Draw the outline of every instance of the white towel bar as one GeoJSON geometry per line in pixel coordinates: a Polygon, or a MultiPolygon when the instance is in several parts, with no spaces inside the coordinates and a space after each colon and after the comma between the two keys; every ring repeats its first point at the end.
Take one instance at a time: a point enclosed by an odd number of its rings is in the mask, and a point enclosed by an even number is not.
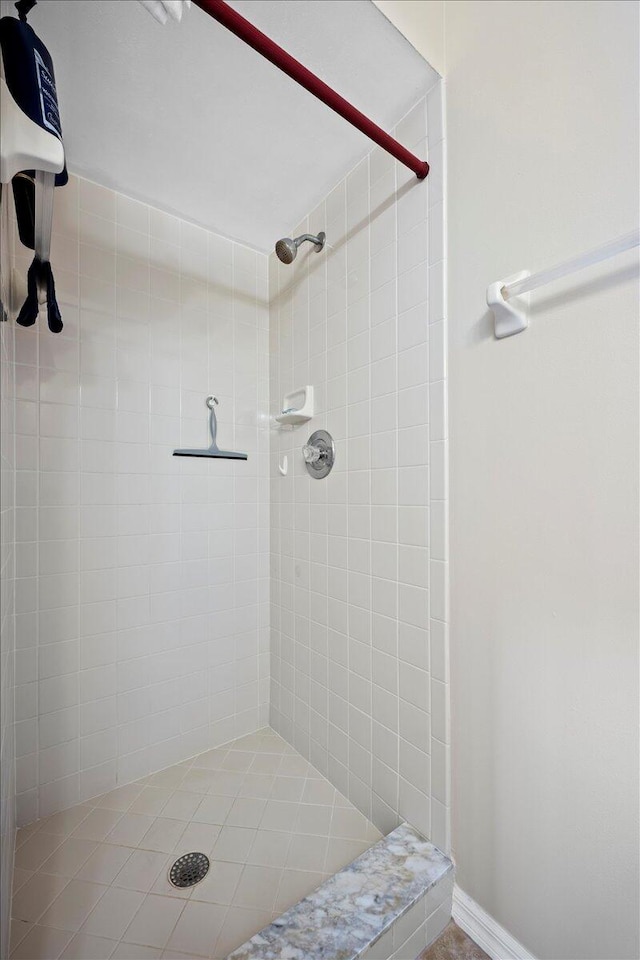
{"type": "Polygon", "coordinates": [[[487,289],[487,303],[494,314],[495,336],[500,339],[521,332],[529,325],[526,310],[528,299],[524,297],[529,292],[560,278],[617,255],[640,245],[640,230],[636,229],[595,249],[583,253],[562,263],[534,274],[524,271],[505,280],[492,283],[487,289]]]}

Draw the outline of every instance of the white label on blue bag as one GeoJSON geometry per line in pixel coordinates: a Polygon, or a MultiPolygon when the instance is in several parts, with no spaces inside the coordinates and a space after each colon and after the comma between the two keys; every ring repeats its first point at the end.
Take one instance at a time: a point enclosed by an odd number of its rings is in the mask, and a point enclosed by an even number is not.
{"type": "Polygon", "coordinates": [[[62,140],[60,117],[58,107],[56,89],[53,76],[36,49],[34,55],[40,96],[42,119],[45,126],[54,133],[62,140]]]}

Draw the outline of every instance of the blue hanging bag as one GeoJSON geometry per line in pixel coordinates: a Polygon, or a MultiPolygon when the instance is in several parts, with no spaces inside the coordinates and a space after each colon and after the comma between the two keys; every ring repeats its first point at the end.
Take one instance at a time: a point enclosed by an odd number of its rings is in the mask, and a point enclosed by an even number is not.
{"type": "MultiPolygon", "coordinates": [[[[20,110],[34,123],[62,142],[62,135],[53,64],[52,59],[46,47],[26,20],[27,13],[34,6],[35,0],[19,0],[16,4],[20,18],[6,17],[0,19],[0,46],[7,89],[20,110]]],[[[27,277],[27,297],[16,320],[20,325],[29,326],[35,323],[39,311],[38,290],[46,290],[48,324],[51,332],[60,332],[63,325],[55,294],[55,284],[48,256],[41,258],[36,249],[36,170],[24,170],[13,177],[12,182],[20,239],[24,245],[37,251],[27,277]]],[[[65,163],[61,172],[48,179],[60,187],[67,183],[68,175],[65,163]]]]}

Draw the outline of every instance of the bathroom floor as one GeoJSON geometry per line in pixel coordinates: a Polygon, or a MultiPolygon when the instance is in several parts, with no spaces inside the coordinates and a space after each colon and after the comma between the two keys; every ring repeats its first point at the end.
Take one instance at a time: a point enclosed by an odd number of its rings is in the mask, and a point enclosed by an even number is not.
{"type": "Polygon", "coordinates": [[[11,960],[107,960],[222,958],[378,840],[381,833],[309,763],[273,731],[267,728],[19,830],[15,863],[11,960]],[[189,889],[174,888],[166,875],[178,855],[199,850],[211,859],[208,877],[189,889]]]}
{"type": "Polygon", "coordinates": [[[431,946],[421,953],[417,960],[489,960],[489,955],[452,920],[445,930],[431,946]]]}
{"type": "Polygon", "coordinates": [[[452,920],[438,939],[419,956],[418,960],[490,960],[489,956],[452,920]]]}

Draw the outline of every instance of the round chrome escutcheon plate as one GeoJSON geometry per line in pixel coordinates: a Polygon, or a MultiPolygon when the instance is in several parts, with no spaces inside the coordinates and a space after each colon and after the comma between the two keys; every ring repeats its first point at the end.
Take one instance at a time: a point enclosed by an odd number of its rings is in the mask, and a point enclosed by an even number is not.
{"type": "Polygon", "coordinates": [[[335,450],[333,438],[326,430],[317,430],[310,437],[305,448],[314,448],[317,452],[317,459],[311,462],[305,458],[305,465],[310,476],[315,479],[321,479],[326,477],[331,471],[335,461],[335,450]]]}

